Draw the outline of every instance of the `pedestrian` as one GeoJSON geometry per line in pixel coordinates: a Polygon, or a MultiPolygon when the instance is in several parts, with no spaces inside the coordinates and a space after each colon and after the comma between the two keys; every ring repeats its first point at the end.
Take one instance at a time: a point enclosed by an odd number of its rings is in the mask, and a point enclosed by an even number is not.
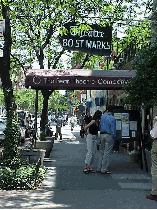
{"type": "MultiPolygon", "coordinates": [[[[97,145],[97,149],[98,151],[101,143],[101,140],[100,140],[97,145]]],[[[104,110],[103,113],[104,114],[108,112],[108,110],[104,110]]]]}
{"type": "Polygon", "coordinates": [[[97,110],[93,116],[91,120],[91,122],[89,122],[89,124],[84,127],[85,132],[86,136],[87,148],[87,152],[85,160],[85,166],[83,172],[88,174],[90,172],[95,173],[95,172],[92,168],[92,164],[94,160],[96,151],[97,142],[99,126],[99,123],[102,113],[101,111],[97,110]]]}
{"type": "Polygon", "coordinates": [[[58,117],[60,116],[56,115],[56,132],[55,136],[56,140],[58,137],[58,133],[60,137],[60,141],[62,138],[61,128],[62,126],[62,120],[58,117]]]}
{"type": "Polygon", "coordinates": [[[73,131],[76,121],[76,119],[74,115],[73,114],[70,120],[71,127],[71,131],[73,131]]]}
{"type": "Polygon", "coordinates": [[[146,198],[149,199],[153,200],[157,200],[157,116],[155,116],[154,121],[154,126],[152,130],[150,132],[150,136],[153,140],[153,142],[151,152],[151,157],[152,165],[151,169],[152,179],[152,190],[150,195],[146,195],[146,198]]]}
{"type": "Polygon", "coordinates": [[[99,149],[99,158],[97,172],[99,172],[105,174],[112,174],[108,170],[110,155],[111,155],[114,143],[114,139],[116,136],[116,121],[113,115],[113,111],[112,107],[108,107],[108,112],[103,114],[101,117],[100,122],[100,141],[101,141],[99,149]]]}
{"type": "Polygon", "coordinates": [[[85,119],[85,111],[83,111],[81,116],[80,117],[79,123],[81,127],[80,134],[81,138],[84,138],[84,133],[85,119]]]}
{"type": "Polygon", "coordinates": [[[86,110],[86,114],[84,119],[85,123],[85,125],[87,125],[91,122],[91,118],[92,118],[90,115],[90,111],[88,107],[86,110]]]}

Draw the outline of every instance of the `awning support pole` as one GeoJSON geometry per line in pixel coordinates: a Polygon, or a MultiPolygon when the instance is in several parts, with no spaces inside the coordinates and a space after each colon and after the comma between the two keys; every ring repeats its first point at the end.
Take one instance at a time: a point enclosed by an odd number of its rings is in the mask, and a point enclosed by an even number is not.
{"type": "Polygon", "coordinates": [[[34,147],[36,148],[37,132],[37,120],[38,106],[38,87],[36,90],[36,94],[35,107],[35,142],[34,147]]]}

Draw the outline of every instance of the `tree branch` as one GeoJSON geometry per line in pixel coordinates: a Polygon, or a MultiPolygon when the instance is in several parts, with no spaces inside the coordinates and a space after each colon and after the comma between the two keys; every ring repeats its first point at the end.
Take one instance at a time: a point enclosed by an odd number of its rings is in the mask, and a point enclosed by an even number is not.
{"type": "Polygon", "coordinates": [[[58,62],[63,53],[64,53],[65,49],[63,49],[59,54],[55,60],[55,61],[52,68],[55,69],[58,62]]]}
{"type": "Polygon", "coordinates": [[[80,68],[81,69],[84,67],[86,62],[89,61],[90,56],[88,55],[90,54],[86,54],[86,56],[80,68]]]}
{"type": "Polygon", "coordinates": [[[15,62],[16,60],[17,62],[21,67],[24,71],[24,75],[26,73],[25,70],[24,66],[17,57],[15,57],[11,52],[11,56],[14,58],[15,62]]]}

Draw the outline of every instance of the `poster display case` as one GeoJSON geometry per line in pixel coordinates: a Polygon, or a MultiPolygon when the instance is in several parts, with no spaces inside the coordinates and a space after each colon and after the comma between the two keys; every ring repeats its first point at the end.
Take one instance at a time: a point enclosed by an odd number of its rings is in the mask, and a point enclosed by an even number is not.
{"type": "Polygon", "coordinates": [[[114,112],[114,116],[116,120],[116,139],[121,141],[125,143],[128,143],[134,141],[139,141],[141,137],[140,126],[140,112],[136,110],[127,110],[115,109],[114,112]]]}

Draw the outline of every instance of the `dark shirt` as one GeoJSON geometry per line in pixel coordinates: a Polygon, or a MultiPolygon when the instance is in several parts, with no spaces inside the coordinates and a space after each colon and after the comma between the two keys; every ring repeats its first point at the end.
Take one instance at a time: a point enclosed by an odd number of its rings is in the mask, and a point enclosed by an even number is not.
{"type": "Polygon", "coordinates": [[[84,119],[86,125],[87,125],[91,122],[91,118],[93,117],[89,116],[86,115],[84,119]]]}
{"type": "MultiPolygon", "coordinates": [[[[99,126],[98,127],[95,123],[89,127],[89,133],[93,135],[97,135],[98,134],[99,126]]],[[[91,116],[87,116],[86,114],[85,119],[85,124],[88,125],[91,121],[92,120],[96,120],[96,118],[92,118],[91,116]]]]}
{"type": "Polygon", "coordinates": [[[89,127],[89,133],[93,135],[97,135],[98,134],[99,126],[98,127],[95,123],[89,127]]]}

